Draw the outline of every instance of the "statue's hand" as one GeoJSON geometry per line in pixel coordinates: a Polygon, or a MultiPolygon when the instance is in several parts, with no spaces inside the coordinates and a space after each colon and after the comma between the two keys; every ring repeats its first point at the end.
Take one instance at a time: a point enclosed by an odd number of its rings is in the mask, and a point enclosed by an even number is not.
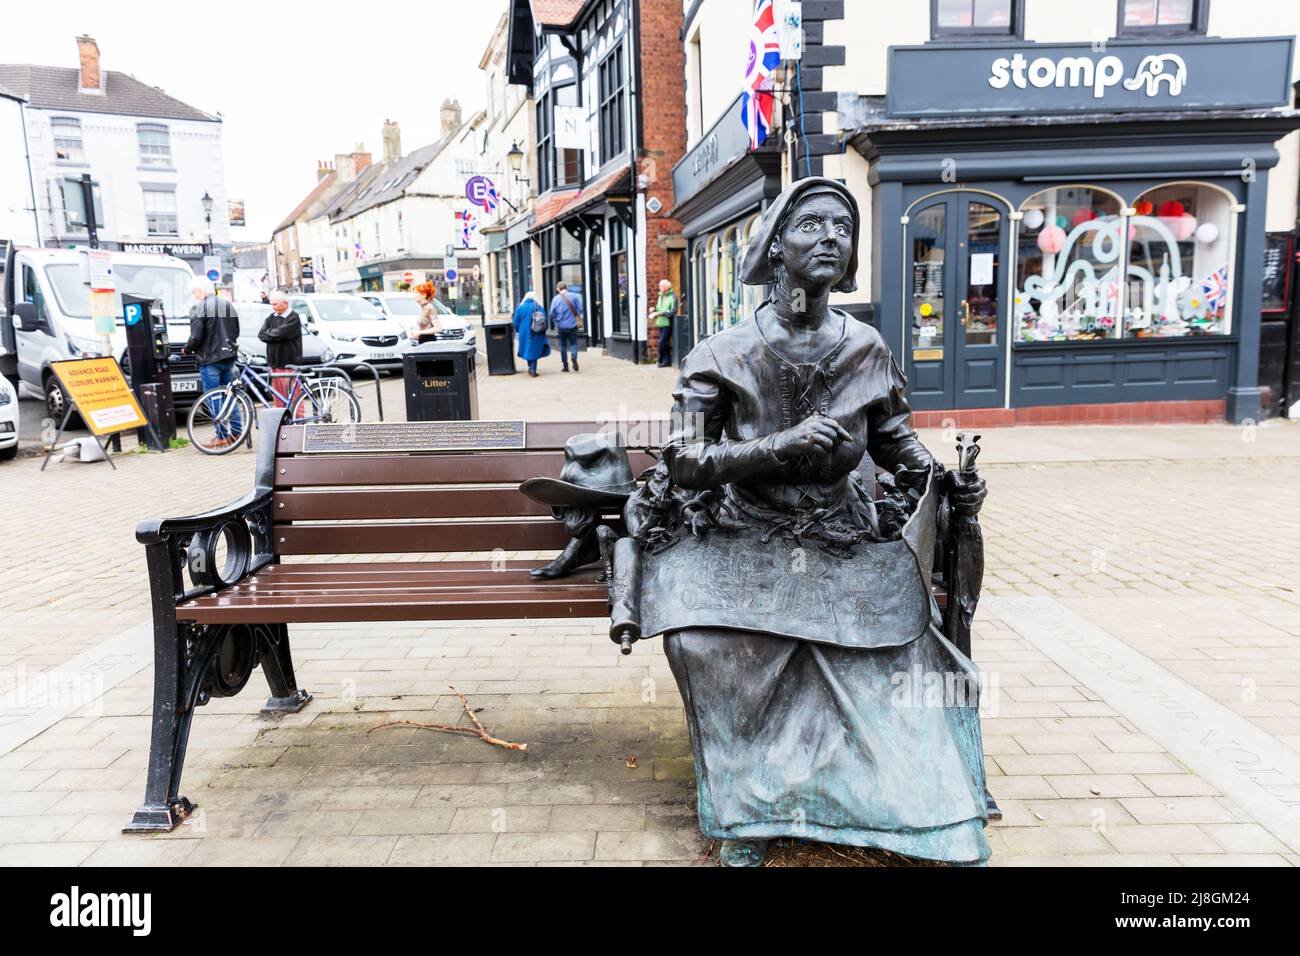
{"type": "Polygon", "coordinates": [[[835,419],[815,413],[797,425],[776,434],[774,449],[778,457],[784,460],[810,454],[821,456],[829,455],[839,442],[853,442],[852,436],[835,419]]]}
{"type": "Polygon", "coordinates": [[[961,515],[972,516],[978,515],[987,494],[986,484],[982,478],[965,478],[958,472],[950,470],[947,474],[948,494],[949,500],[956,512],[961,515]]]}

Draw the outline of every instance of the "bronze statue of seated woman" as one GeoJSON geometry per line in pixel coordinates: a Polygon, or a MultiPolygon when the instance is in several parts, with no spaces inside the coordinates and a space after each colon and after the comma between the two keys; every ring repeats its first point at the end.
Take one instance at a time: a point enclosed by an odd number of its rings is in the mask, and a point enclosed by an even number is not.
{"type": "Polygon", "coordinates": [[[842,183],[811,177],[792,184],[767,210],[743,264],[742,281],[774,288],[755,314],[699,343],[682,363],[669,438],[657,471],[628,501],[624,514],[629,533],[609,550],[615,640],[628,641],[660,635],[685,705],[695,764],[700,830],[722,842],[725,865],[759,865],[770,839],[788,837],[881,848],[916,857],[975,865],[987,860],[985,783],[978,711],[979,673],[967,656],[943,635],[929,584],[940,504],[957,517],[977,514],[985,494],[983,481],[943,470],[912,431],[903,375],[877,331],[827,304],[831,291],[854,291],[860,221],[857,203],[842,183]],[[876,468],[884,470],[885,497],[877,493],[876,468]],[[939,695],[916,692],[938,684],[939,695]]]}

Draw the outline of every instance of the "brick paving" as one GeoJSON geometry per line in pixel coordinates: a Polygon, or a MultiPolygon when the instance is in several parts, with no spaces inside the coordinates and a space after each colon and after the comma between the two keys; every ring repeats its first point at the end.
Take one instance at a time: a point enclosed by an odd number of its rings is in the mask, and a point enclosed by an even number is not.
{"type": "MultiPolygon", "coordinates": [[[[294,627],[292,638],[301,681],[316,697],[304,712],[275,720],[257,714],[267,689],[259,672],[239,697],[211,702],[196,715],[182,790],[201,806],[193,821],[164,837],[123,836],[119,828],[140,801],[147,758],[152,672],[147,664],[0,755],[0,864],[260,865],[307,864],[692,865],[706,857],[695,823],[692,771],[681,703],[657,641],[620,657],[595,620],[294,627]],[[385,721],[454,721],[461,710],[450,684],[467,694],[495,735],[530,744],[527,755],[385,721]]],[[[1272,423],[1244,431],[1226,425],[988,429],[981,464],[992,490],[983,520],[988,548],[986,596],[975,625],[975,656],[990,684],[983,727],[989,780],[1006,818],[989,830],[996,865],[1295,865],[1297,848],[1276,821],[1234,799],[1164,745],[1146,713],[1120,709],[992,609],[997,601],[1045,599],[1079,616],[1300,757],[1300,575],[1294,561],[1300,518],[1287,493],[1300,485],[1300,426],[1272,423]]],[[[245,451],[214,460],[188,450],[161,455],[123,455],[118,473],[99,465],[53,465],[41,476],[37,458],[0,467],[12,505],[1,514],[0,694],[148,622],[147,579],[133,527],[140,517],[205,509],[245,492],[253,456],[245,451]]],[[[674,375],[589,355],[577,377],[544,367],[542,377],[483,378],[479,383],[482,418],[571,419],[623,413],[666,412],[674,375]]],[[[389,418],[400,417],[400,382],[383,383],[389,418]]],[[[941,455],[952,446],[952,434],[928,429],[922,438],[941,455]]]]}

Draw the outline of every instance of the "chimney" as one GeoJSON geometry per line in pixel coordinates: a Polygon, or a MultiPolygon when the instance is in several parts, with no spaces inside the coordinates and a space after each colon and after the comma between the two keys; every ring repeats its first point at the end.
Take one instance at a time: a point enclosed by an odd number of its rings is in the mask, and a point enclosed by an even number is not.
{"type": "Polygon", "coordinates": [[[80,69],[79,92],[103,94],[103,75],[100,63],[100,52],[96,40],[88,35],[81,35],[75,38],[78,46],[80,69]]]}
{"type": "Polygon", "coordinates": [[[452,136],[461,128],[461,107],[457,99],[444,99],[441,109],[441,131],[443,140],[452,136]]]}
{"type": "Polygon", "coordinates": [[[317,178],[318,182],[324,179],[334,171],[334,165],[327,161],[318,161],[317,166],[317,178]]]}
{"type": "Polygon", "coordinates": [[[372,157],[370,153],[365,151],[363,143],[357,143],[352,153],[336,154],[335,158],[334,167],[337,174],[337,182],[344,184],[352,182],[360,172],[372,164],[372,157]]]}
{"type": "Polygon", "coordinates": [[[401,146],[400,127],[396,122],[386,119],[382,128],[383,163],[393,163],[401,157],[401,146]]]}

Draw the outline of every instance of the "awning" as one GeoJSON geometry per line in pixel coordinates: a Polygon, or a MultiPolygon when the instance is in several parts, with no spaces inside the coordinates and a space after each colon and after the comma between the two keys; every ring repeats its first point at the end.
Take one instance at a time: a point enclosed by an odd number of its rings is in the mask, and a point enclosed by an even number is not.
{"type": "Polygon", "coordinates": [[[610,196],[631,196],[631,174],[629,166],[621,166],[584,187],[570,192],[550,194],[535,206],[529,232],[534,233],[561,219],[597,205],[610,196]]]}

